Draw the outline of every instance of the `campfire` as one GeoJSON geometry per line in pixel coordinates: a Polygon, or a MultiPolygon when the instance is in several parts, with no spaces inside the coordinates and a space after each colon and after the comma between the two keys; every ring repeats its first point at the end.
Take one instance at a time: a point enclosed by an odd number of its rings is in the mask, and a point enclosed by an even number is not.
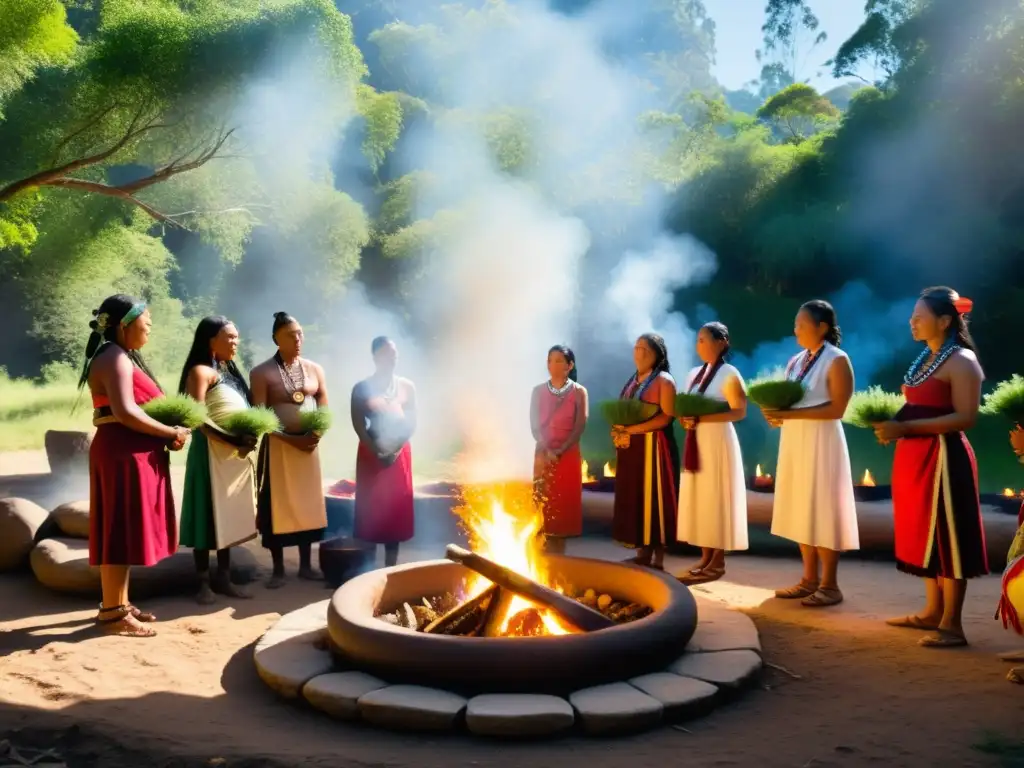
{"type": "Polygon", "coordinates": [[[642,618],[652,612],[648,606],[619,599],[609,594],[599,594],[593,589],[558,583],[549,574],[539,534],[543,518],[529,485],[504,484],[466,490],[465,504],[455,510],[467,531],[472,551],[450,544],[445,556],[472,572],[458,593],[423,595],[418,604],[405,602],[395,611],[378,615],[381,620],[422,633],[476,637],[554,636],[594,631],[642,618]]]}
{"type": "Polygon", "coordinates": [[[859,484],[864,487],[875,487],[876,483],[869,469],[865,469],[864,473],[859,484]]]}
{"type": "Polygon", "coordinates": [[[1004,488],[1002,495],[1007,498],[1024,498],[1024,490],[1018,491],[1011,488],[1004,488]]]}

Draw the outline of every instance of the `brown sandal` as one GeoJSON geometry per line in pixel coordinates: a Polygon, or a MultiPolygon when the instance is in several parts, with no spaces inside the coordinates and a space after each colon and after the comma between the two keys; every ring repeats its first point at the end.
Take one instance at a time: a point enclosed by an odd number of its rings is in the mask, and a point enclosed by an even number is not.
{"type": "Polygon", "coordinates": [[[819,587],[814,593],[801,600],[801,605],[808,607],[827,607],[836,605],[843,602],[843,596],[840,590],[836,587],[825,588],[819,587]]]}
{"type": "Polygon", "coordinates": [[[921,647],[940,648],[966,647],[969,644],[964,634],[948,630],[938,629],[934,634],[928,635],[920,639],[918,643],[921,647]]]}
{"type": "Polygon", "coordinates": [[[116,613],[116,615],[106,618],[97,617],[96,622],[105,633],[125,637],[141,637],[146,638],[156,636],[156,631],[141,625],[140,620],[134,615],[132,606],[124,605],[106,608],[100,605],[100,614],[111,613],[116,613]],[[131,622],[140,622],[137,626],[131,622]]]}
{"type": "Polygon", "coordinates": [[[802,580],[800,583],[789,588],[779,589],[775,591],[775,597],[781,599],[801,599],[809,597],[817,592],[819,586],[817,582],[810,582],[802,580]]]}
{"type": "MultiPolygon", "coordinates": [[[[153,613],[144,611],[130,604],[126,604],[123,608],[127,609],[136,620],[145,623],[149,623],[157,621],[157,617],[153,613]]],[[[121,607],[105,609],[101,602],[97,607],[101,613],[120,609],[121,607]]]]}

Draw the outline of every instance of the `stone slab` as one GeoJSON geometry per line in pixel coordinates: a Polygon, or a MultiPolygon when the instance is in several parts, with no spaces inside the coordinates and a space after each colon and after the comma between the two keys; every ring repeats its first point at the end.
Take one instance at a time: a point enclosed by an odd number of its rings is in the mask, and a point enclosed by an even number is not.
{"type": "Polygon", "coordinates": [[[254,661],[261,679],[281,696],[291,699],[299,698],[306,683],[333,670],[333,660],[327,648],[327,622],[326,611],[327,601],[320,601],[285,615],[262,636],[255,646],[254,661]]]}
{"type": "Polygon", "coordinates": [[[433,731],[447,731],[455,728],[463,711],[467,705],[467,699],[447,691],[412,685],[396,685],[372,691],[363,695],[358,701],[359,712],[362,718],[373,725],[398,730],[433,731]]]}
{"type": "Polygon", "coordinates": [[[629,683],[644,693],[660,702],[663,706],[665,719],[676,719],[704,714],[714,708],[719,692],[718,687],[705,681],[668,672],[658,672],[630,679],[629,683]]]}
{"type": "Polygon", "coordinates": [[[466,713],[466,723],[469,731],[478,735],[506,737],[543,736],[555,734],[568,729],[574,724],[575,718],[573,707],[564,699],[556,696],[536,694],[487,694],[474,697],[468,703],[466,713]]]}
{"type": "Polygon", "coordinates": [[[668,672],[728,688],[737,688],[754,676],[762,668],[762,660],[758,654],[750,650],[731,650],[727,651],[702,653],[688,653],[669,666],[668,672]]]}
{"type": "Polygon", "coordinates": [[[387,687],[387,683],[363,672],[355,671],[346,671],[320,675],[308,681],[302,688],[302,695],[311,706],[337,719],[348,720],[356,719],[359,713],[358,700],[367,693],[387,687]]]}
{"type": "Polygon", "coordinates": [[[49,518],[49,513],[34,502],[21,498],[0,498],[0,572],[13,571],[23,568],[28,562],[39,530],[49,518]]]}
{"type": "Polygon", "coordinates": [[[753,620],[743,613],[706,600],[698,600],[698,623],[693,635],[687,646],[687,652],[711,652],[741,650],[761,651],[759,634],[753,620]]]}
{"type": "Polygon", "coordinates": [[[657,726],[663,718],[663,706],[659,701],[625,682],[619,682],[579,690],[570,695],[569,700],[576,712],[584,731],[593,735],[615,734],[645,730],[657,726]]]}

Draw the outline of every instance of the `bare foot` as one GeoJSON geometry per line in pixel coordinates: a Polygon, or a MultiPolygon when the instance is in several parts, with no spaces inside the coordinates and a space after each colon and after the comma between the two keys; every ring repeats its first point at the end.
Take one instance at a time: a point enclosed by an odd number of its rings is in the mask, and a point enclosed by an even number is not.
{"type": "Polygon", "coordinates": [[[287,583],[285,575],[273,575],[266,584],[266,588],[269,589],[274,590],[282,588],[287,583]]]}
{"type": "Polygon", "coordinates": [[[310,581],[324,581],[324,575],[311,567],[307,568],[300,568],[297,575],[299,579],[310,581]]]}
{"type": "Polygon", "coordinates": [[[1015,667],[1010,669],[1007,675],[1007,681],[1018,684],[1024,684],[1024,667],[1015,667]]]}
{"type": "Polygon", "coordinates": [[[1024,662],[1024,649],[1008,652],[998,654],[998,658],[1004,661],[1015,662],[1024,662]]]}
{"type": "Polygon", "coordinates": [[[201,605],[213,605],[216,601],[216,596],[208,581],[203,581],[203,582],[196,596],[196,602],[201,605]]]}

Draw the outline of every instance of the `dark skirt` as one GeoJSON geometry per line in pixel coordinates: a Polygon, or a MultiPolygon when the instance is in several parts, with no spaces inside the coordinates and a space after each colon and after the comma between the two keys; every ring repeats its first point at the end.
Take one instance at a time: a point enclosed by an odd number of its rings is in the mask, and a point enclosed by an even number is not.
{"type": "Polygon", "coordinates": [[[631,436],[629,448],[617,450],[613,529],[613,538],[619,543],[632,548],[667,545],[676,541],[678,463],[678,446],[673,457],[672,447],[675,442],[663,431],[631,436]]]}
{"type": "Polygon", "coordinates": [[[200,430],[194,430],[191,435],[186,464],[179,541],[180,545],[199,550],[216,550],[216,537],[211,489],[210,454],[208,439],[200,430]]]}
{"type": "Polygon", "coordinates": [[[895,451],[892,484],[897,568],[903,572],[926,578],[968,579],[989,574],[986,544],[978,491],[977,468],[973,449],[963,432],[940,435],[905,438],[898,441],[895,451]]]}
{"type": "Polygon", "coordinates": [[[325,532],[324,528],[275,535],[273,531],[271,508],[270,447],[272,441],[270,435],[261,439],[257,457],[257,530],[260,534],[262,546],[268,549],[307,545],[321,541],[325,532]]]}
{"type": "Polygon", "coordinates": [[[356,539],[376,544],[392,544],[404,542],[414,538],[414,496],[412,472],[411,446],[407,442],[399,452],[394,462],[386,466],[361,442],[357,450],[355,502],[353,535],[356,539]]]}
{"type": "Polygon", "coordinates": [[[90,565],[151,566],[174,554],[177,548],[177,527],[170,475],[170,465],[166,440],[136,431],[118,423],[109,423],[98,426],[90,448],[90,565]]]}

